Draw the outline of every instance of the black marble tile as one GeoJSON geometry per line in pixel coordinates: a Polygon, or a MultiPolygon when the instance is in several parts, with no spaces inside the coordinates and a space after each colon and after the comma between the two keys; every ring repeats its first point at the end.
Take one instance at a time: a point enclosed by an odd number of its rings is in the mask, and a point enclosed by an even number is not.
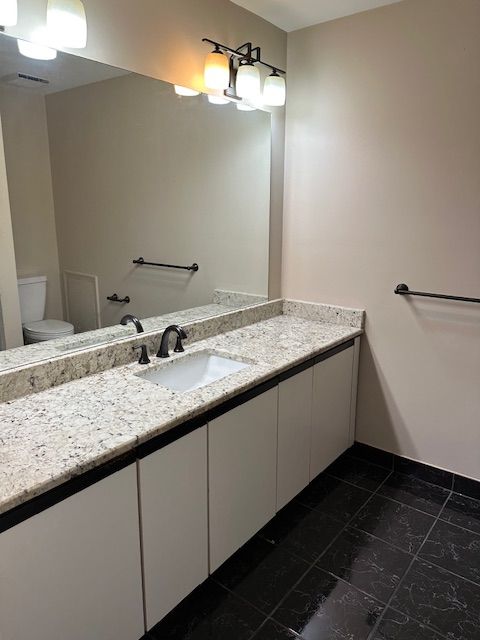
{"type": "Polygon", "coordinates": [[[455,475],[454,479],[454,483],[453,490],[458,493],[480,500],[480,482],[476,480],[457,475],[455,475]]]}
{"type": "Polygon", "coordinates": [[[382,611],[382,606],[373,599],[363,594],[345,583],[315,567],[313,567],[307,575],[294,589],[274,614],[275,619],[288,628],[295,630],[305,640],[352,640],[366,640],[382,611]]]}
{"type": "Polygon", "coordinates": [[[392,607],[425,624],[451,640],[480,640],[480,587],[455,576],[444,570],[422,561],[416,560],[402,582],[392,602],[392,607]]]}
{"type": "Polygon", "coordinates": [[[438,633],[411,619],[406,615],[388,608],[383,616],[382,620],[372,640],[441,640],[442,638],[438,633]]]}
{"type": "Polygon", "coordinates": [[[198,588],[179,605],[148,633],[153,640],[226,640],[248,640],[263,622],[264,618],[261,613],[237,597],[227,592],[224,588],[209,579],[198,588]]]}
{"type": "Polygon", "coordinates": [[[349,449],[347,453],[352,456],[389,469],[393,469],[394,454],[385,451],[356,441],[353,446],[349,449]]]}
{"type": "Polygon", "coordinates": [[[352,522],[352,526],[368,532],[410,553],[416,553],[421,545],[434,522],[434,518],[428,514],[422,513],[404,505],[380,496],[374,496],[352,522]]]}
{"type": "Polygon", "coordinates": [[[447,489],[451,490],[453,485],[453,473],[399,456],[394,456],[394,470],[407,475],[410,475],[426,482],[440,486],[447,489]]]}
{"type": "Polygon", "coordinates": [[[331,465],[327,468],[326,473],[340,479],[371,491],[376,491],[379,486],[385,479],[390,474],[390,470],[344,454],[331,465]]]}
{"type": "Polygon", "coordinates": [[[444,520],[465,528],[480,534],[480,501],[469,497],[458,494],[452,494],[445,507],[440,517],[444,520]]]}
{"type": "Polygon", "coordinates": [[[239,596],[245,599],[268,615],[307,570],[309,565],[303,561],[289,553],[280,546],[275,546],[261,538],[256,537],[251,540],[238,551],[212,575],[212,578],[239,596]]]}
{"type": "Polygon", "coordinates": [[[371,493],[325,474],[321,474],[312,483],[297,496],[296,500],[307,507],[320,511],[346,523],[350,520],[362,505],[371,497],[371,493]]]}
{"type": "Polygon", "coordinates": [[[271,620],[267,620],[266,622],[254,636],[252,640],[292,640],[301,638],[297,634],[292,631],[288,630],[277,623],[271,620]]]}
{"type": "Polygon", "coordinates": [[[450,494],[449,490],[426,482],[414,477],[395,472],[390,475],[379,490],[379,494],[398,501],[412,507],[433,515],[437,516],[450,494]]]}
{"type": "Polygon", "coordinates": [[[438,565],[461,576],[480,583],[480,535],[476,534],[443,521],[437,521],[422,549],[420,555],[424,559],[438,565]]]}
{"type": "Polygon", "coordinates": [[[281,547],[291,553],[308,562],[313,563],[338,534],[343,527],[343,524],[320,512],[312,510],[298,503],[292,502],[283,509],[260,531],[259,535],[266,540],[281,547]]]}
{"type": "Polygon", "coordinates": [[[375,538],[364,532],[352,529],[346,529],[327,551],[318,562],[318,566],[342,578],[354,586],[383,602],[387,602],[412,561],[411,555],[375,538]]]}

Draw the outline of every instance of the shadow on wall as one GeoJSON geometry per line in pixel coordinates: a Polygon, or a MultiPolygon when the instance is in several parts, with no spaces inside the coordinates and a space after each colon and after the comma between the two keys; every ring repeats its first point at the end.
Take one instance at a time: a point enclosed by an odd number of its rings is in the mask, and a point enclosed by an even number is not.
{"type": "Polygon", "coordinates": [[[362,336],[361,344],[357,416],[357,441],[394,453],[401,451],[400,442],[404,443],[408,440],[411,446],[410,451],[414,450],[414,444],[412,439],[409,435],[407,427],[402,417],[386,379],[382,372],[379,361],[374,356],[368,336],[368,326],[369,322],[367,317],[366,333],[362,336]],[[383,429],[375,442],[369,442],[361,437],[362,429],[361,416],[366,416],[376,414],[376,423],[383,425],[383,429]],[[399,429],[403,435],[400,441],[399,436],[399,429]]]}

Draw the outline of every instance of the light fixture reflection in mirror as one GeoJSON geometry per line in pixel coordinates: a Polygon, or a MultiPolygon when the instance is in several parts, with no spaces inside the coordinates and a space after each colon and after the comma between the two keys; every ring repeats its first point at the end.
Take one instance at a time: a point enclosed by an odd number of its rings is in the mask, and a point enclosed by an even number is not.
{"type": "Polygon", "coordinates": [[[224,105],[229,104],[230,100],[227,99],[220,96],[209,94],[208,95],[208,101],[210,104],[217,105],[224,105]]]}
{"type": "Polygon", "coordinates": [[[238,102],[236,106],[237,106],[237,110],[242,111],[254,111],[257,109],[256,108],[252,106],[242,102],[238,102]]]}
{"type": "Polygon", "coordinates": [[[48,0],[47,11],[47,29],[51,42],[69,48],[85,48],[87,43],[87,23],[85,9],[82,0],[48,0]]]}
{"type": "Polygon", "coordinates": [[[187,97],[192,97],[197,96],[201,93],[200,92],[190,88],[179,85],[174,85],[175,92],[178,96],[187,97]]]}
{"type": "Polygon", "coordinates": [[[17,44],[19,52],[24,56],[32,59],[49,61],[57,58],[57,50],[50,47],[43,43],[47,42],[47,37],[45,29],[39,29],[33,33],[33,42],[18,39],[17,44]]]}
{"type": "Polygon", "coordinates": [[[0,0],[0,25],[8,27],[16,25],[18,20],[18,11],[17,0],[0,0]]]}

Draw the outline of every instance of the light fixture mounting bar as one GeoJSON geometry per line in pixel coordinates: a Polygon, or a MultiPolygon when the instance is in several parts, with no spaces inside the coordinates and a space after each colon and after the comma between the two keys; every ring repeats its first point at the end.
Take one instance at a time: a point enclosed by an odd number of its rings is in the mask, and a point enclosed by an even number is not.
{"type": "Polygon", "coordinates": [[[241,59],[251,59],[255,62],[264,66],[272,70],[272,71],[286,75],[286,71],[282,70],[277,66],[272,65],[260,59],[260,47],[253,48],[252,43],[247,43],[236,49],[227,46],[207,38],[203,38],[202,41],[207,42],[213,45],[217,48],[223,51],[241,59]],[[252,57],[254,50],[257,54],[257,57],[252,57]],[[246,53],[244,49],[248,49],[246,53]]]}

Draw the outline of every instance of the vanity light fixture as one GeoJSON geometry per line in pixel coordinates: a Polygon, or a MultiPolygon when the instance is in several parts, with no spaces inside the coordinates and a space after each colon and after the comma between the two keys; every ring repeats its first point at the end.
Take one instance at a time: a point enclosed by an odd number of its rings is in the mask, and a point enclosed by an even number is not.
{"type": "Polygon", "coordinates": [[[47,26],[50,42],[69,48],[85,48],[87,43],[87,23],[85,9],[82,0],[48,0],[47,9],[47,26]]]}
{"type": "Polygon", "coordinates": [[[17,24],[18,18],[18,11],[17,0],[0,0],[0,25],[7,27],[14,26],[17,24]]]}
{"type": "Polygon", "coordinates": [[[265,106],[284,106],[286,90],[284,77],[286,72],[262,60],[260,47],[253,47],[252,43],[248,42],[236,49],[227,46],[207,38],[203,38],[203,41],[215,46],[214,51],[207,56],[205,67],[205,83],[207,87],[223,90],[226,96],[234,101],[238,101],[244,98],[251,102],[258,103],[261,98],[261,81],[258,66],[268,67],[272,72],[265,82],[263,99],[265,106]],[[229,72],[229,81],[226,85],[226,68],[223,69],[224,76],[222,82],[215,87],[210,84],[211,80],[206,76],[210,66],[210,61],[212,56],[223,59],[222,65],[225,66],[225,59],[228,60],[229,72]]]}
{"type": "Polygon", "coordinates": [[[266,78],[264,86],[263,99],[263,103],[267,106],[284,106],[286,101],[286,87],[285,78],[279,75],[275,69],[271,75],[266,78]]]}
{"type": "Polygon", "coordinates": [[[230,66],[228,57],[220,49],[218,45],[215,45],[215,49],[207,55],[205,63],[204,74],[204,81],[206,88],[223,91],[228,88],[230,80],[230,66]]]}
{"type": "Polygon", "coordinates": [[[258,68],[254,65],[252,61],[245,61],[240,63],[236,77],[236,92],[239,97],[251,100],[256,100],[260,97],[261,89],[260,73],[258,68]]]}
{"type": "Polygon", "coordinates": [[[187,97],[192,97],[197,96],[201,93],[200,92],[190,88],[179,85],[174,85],[175,92],[178,96],[187,97]]]}

